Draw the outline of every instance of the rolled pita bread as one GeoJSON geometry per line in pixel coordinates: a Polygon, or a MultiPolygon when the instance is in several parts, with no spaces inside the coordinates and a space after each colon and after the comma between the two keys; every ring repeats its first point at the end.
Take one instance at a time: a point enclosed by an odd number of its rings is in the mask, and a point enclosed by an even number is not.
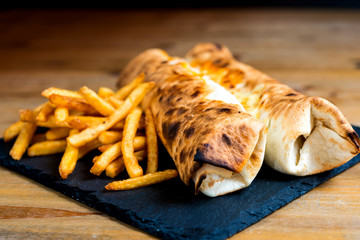
{"type": "Polygon", "coordinates": [[[158,135],[170,155],[174,161],[183,182],[188,185],[191,179],[195,184],[195,192],[200,191],[211,197],[222,195],[244,188],[250,184],[257,174],[263,162],[266,136],[263,124],[245,112],[238,100],[222,87],[206,77],[201,76],[192,70],[190,66],[183,60],[176,58],[172,58],[163,51],[158,49],[151,49],[142,53],[131,61],[121,74],[118,84],[119,88],[128,83],[140,73],[145,73],[145,81],[152,81],[156,83],[155,88],[146,96],[144,108],[150,107],[153,114],[158,135]]]}
{"type": "Polygon", "coordinates": [[[231,92],[243,105],[247,111],[266,125],[268,129],[265,154],[265,162],[273,168],[284,173],[301,176],[314,174],[330,170],[343,164],[359,153],[359,137],[339,109],[327,100],[319,97],[309,97],[295,91],[250,66],[236,60],[227,47],[219,44],[207,43],[199,43],[187,53],[186,59],[195,67],[231,92]]]}

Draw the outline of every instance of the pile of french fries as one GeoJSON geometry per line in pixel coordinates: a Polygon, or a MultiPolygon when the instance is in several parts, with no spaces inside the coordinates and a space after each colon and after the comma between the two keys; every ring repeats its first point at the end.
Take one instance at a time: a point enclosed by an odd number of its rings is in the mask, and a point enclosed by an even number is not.
{"type": "Polygon", "coordinates": [[[178,174],[176,170],[170,169],[163,171],[158,171],[158,150],[156,130],[151,110],[146,108],[144,112],[139,106],[147,92],[154,87],[154,83],[150,82],[143,83],[144,74],[140,74],[131,83],[116,91],[101,86],[97,93],[85,86],[80,88],[78,92],[51,87],[42,92],[42,96],[46,97],[48,101],[32,110],[28,109],[20,109],[20,120],[9,127],[4,133],[4,141],[8,142],[16,138],[10,153],[11,157],[15,160],[20,160],[25,152],[29,157],[63,153],[59,167],[60,176],[65,179],[74,171],[77,161],[91,151],[98,148],[101,154],[93,158],[93,165],[90,172],[98,176],[104,172],[109,178],[115,178],[126,169],[129,179],[114,181],[104,187],[108,190],[124,190],[137,188],[150,185],[176,177],[178,174]],[[146,173],[138,163],[147,158],[146,173]],[[37,127],[47,127],[46,133],[36,133],[37,127]]]}

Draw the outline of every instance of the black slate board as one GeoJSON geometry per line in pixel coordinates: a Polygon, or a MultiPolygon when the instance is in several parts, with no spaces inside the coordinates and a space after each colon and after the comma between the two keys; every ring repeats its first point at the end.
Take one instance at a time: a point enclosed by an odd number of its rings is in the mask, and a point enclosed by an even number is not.
{"type": "MultiPolygon", "coordinates": [[[[62,155],[56,155],[30,158],[26,157],[20,161],[14,161],[7,155],[13,143],[4,143],[1,139],[0,146],[0,164],[83,203],[162,239],[225,239],[253,224],[288,203],[304,194],[322,183],[347,169],[360,161],[359,155],[347,163],[333,170],[312,176],[302,177],[291,176],[279,173],[264,165],[253,183],[247,188],[231,194],[215,198],[209,198],[203,195],[193,196],[193,188],[185,186],[179,179],[175,179],[149,187],[129,191],[109,192],[104,190],[104,186],[113,180],[103,177],[97,177],[89,173],[92,157],[95,153],[82,159],[78,163],[74,172],[67,180],[61,180],[58,173],[58,165],[62,155]]],[[[160,170],[170,167],[174,167],[170,158],[164,150],[161,150],[160,170]]],[[[360,127],[353,127],[360,134],[360,127]]]]}

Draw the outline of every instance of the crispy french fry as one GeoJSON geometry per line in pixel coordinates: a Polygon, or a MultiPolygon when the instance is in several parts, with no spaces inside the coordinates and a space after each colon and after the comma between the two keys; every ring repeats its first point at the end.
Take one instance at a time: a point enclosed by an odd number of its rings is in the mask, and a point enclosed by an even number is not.
{"type": "MultiPolygon", "coordinates": [[[[90,171],[92,173],[96,175],[100,175],[112,161],[121,156],[122,152],[122,147],[121,149],[122,142],[119,142],[112,145],[108,148],[100,155],[98,159],[94,164],[90,171]]],[[[141,150],[145,148],[146,146],[146,138],[144,137],[135,137],[133,140],[133,145],[135,150],[141,150]]]]}
{"type": "Polygon", "coordinates": [[[69,128],[59,127],[60,128],[55,128],[49,129],[46,133],[46,139],[49,140],[54,140],[63,139],[69,136],[70,130],[69,128]]]}
{"type": "Polygon", "coordinates": [[[113,114],[108,117],[104,122],[96,126],[92,126],[77,134],[68,137],[68,140],[73,146],[78,147],[82,146],[88,142],[98,137],[100,133],[111,128],[112,127],[121,120],[125,118],[127,114],[139,104],[145,95],[150,89],[154,87],[154,83],[149,82],[147,83],[143,83],[141,84],[131,92],[129,96],[121,107],[115,110],[113,114]]]}
{"type": "Polygon", "coordinates": [[[53,94],[49,96],[49,100],[50,102],[58,107],[64,107],[70,109],[75,109],[79,111],[81,111],[89,115],[97,115],[99,114],[97,110],[96,110],[85,101],[85,99],[65,96],[53,94]]]}
{"type": "Polygon", "coordinates": [[[91,161],[94,163],[98,160],[99,156],[94,156],[93,160],[91,161]]]}
{"type": "Polygon", "coordinates": [[[105,144],[98,147],[98,149],[99,151],[103,153],[104,152],[112,146],[114,144],[105,144]]]}
{"type": "Polygon", "coordinates": [[[54,154],[64,152],[67,144],[66,140],[47,140],[49,141],[45,141],[36,143],[28,148],[27,152],[28,156],[40,156],[54,154]]]}
{"type": "Polygon", "coordinates": [[[31,140],[30,145],[40,142],[48,140],[46,138],[46,134],[44,133],[40,133],[42,134],[34,134],[31,140]]]}
{"type": "Polygon", "coordinates": [[[129,84],[125,86],[120,89],[115,93],[115,97],[119,99],[120,100],[124,99],[131,93],[133,89],[143,82],[144,78],[145,78],[145,74],[143,73],[141,73],[129,84]]]}
{"type": "Polygon", "coordinates": [[[63,107],[57,107],[55,110],[54,114],[55,116],[55,122],[57,123],[61,123],[66,121],[69,115],[69,110],[67,108],[63,107]]]}
{"type": "MultiPolygon", "coordinates": [[[[76,163],[78,159],[79,150],[78,148],[74,148],[71,144],[67,143],[66,148],[61,160],[59,167],[59,172],[62,179],[66,179],[73,171],[75,169],[76,163]]],[[[73,130],[70,131],[70,135],[72,135],[78,132],[78,131],[73,129],[73,130]]]]}
{"type": "Polygon", "coordinates": [[[112,114],[115,110],[115,109],[111,104],[107,102],[97,94],[97,93],[85,86],[84,85],[81,89],[80,87],[79,93],[82,94],[85,99],[89,105],[90,105],[100,113],[104,116],[108,116],[112,114]]]}
{"type": "Polygon", "coordinates": [[[121,107],[124,102],[124,101],[118,99],[114,96],[111,96],[107,98],[110,103],[116,108],[117,108],[121,107]]]}
{"type": "Polygon", "coordinates": [[[125,127],[124,127],[122,144],[121,147],[123,155],[123,157],[126,169],[130,177],[131,178],[138,177],[143,175],[143,170],[139,164],[134,154],[134,147],[133,143],[136,133],[139,122],[142,112],[140,108],[137,107],[133,110],[132,110],[126,118],[125,127]]]}
{"type": "Polygon", "coordinates": [[[105,186],[106,190],[125,190],[134,189],[154,184],[171,179],[177,177],[178,173],[177,170],[171,169],[154,173],[150,173],[136,178],[132,178],[120,181],[115,181],[105,186]]]}
{"type": "Polygon", "coordinates": [[[20,160],[25,152],[36,130],[36,124],[32,123],[24,123],[16,140],[13,146],[10,151],[10,153],[11,157],[15,160],[20,160]]]}
{"type": "Polygon", "coordinates": [[[4,137],[4,142],[8,142],[15,138],[20,132],[24,125],[24,122],[20,121],[17,122],[9,126],[4,132],[3,139],[4,137]]]}
{"type": "Polygon", "coordinates": [[[43,127],[51,128],[62,127],[69,127],[69,126],[67,122],[56,123],[55,118],[55,117],[56,116],[52,115],[50,116],[49,116],[47,121],[43,122],[42,121],[36,122],[36,125],[43,127]]]}
{"type": "Polygon", "coordinates": [[[54,112],[55,108],[55,106],[49,102],[45,103],[47,104],[44,104],[38,113],[35,120],[38,121],[43,121],[41,122],[47,121],[48,117],[54,112]]]}
{"type": "Polygon", "coordinates": [[[100,146],[101,146],[100,140],[99,142],[98,139],[95,139],[89,142],[85,145],[79,148],[79,152],[78,157],[80,159],[85,156],[85,155],[91,151],[96,149],[100,146]]]}
{"type": "Polygon", "coordinates": [[[28,109],[20,109],[19,112],[19,116],[21,117],[19,117],[22,122],[35,122],[36,117],[36,113],[32,110],[28,109]]]}
{"type": "Polygon", "coordinates": [[[82,95],[75,91],[68,90],[52,87],[49,88],[44,90],[41,94],[43,96],[49,98],[52,94],[59,95],[74,98],[82,98],[82,95]]]}
{"type": "Polygon", "coordinates": [[[112,89],[105,87],[100,87],[98,91],[98,95],[101,97],[105,99],[109,97],[114,95],[115,93],[112,89]]]}
{"type": "Polygon", "coordinates": [[[150,109],[151,108],[147,108],[145,112],[145,127],[147,143],[147,154],[148,152],[147,161],[147,168],[146,173],[153,173],[157,171],[158,165],[158,152],[157,135],[155,127],[155,125],[152,113],[150,109]]]}
{"type": "MultiPolygon", "coordinates": [[[[106,176],[113,178],[117,176],[119,174],[125,169],[124,161],[122,157],[116,159],[107,166],[105,170],[106,176]]],[[[139,162],[144,160],[146,156],[146,150],[142,150],[134,153],[136,157],[139,162]]]]}
{"type": "Polygon", "coordinates": [[[122,137],[123,135],[121,131],[103,131],[98,137],[99,141],[104,144],[108,144],[117,142],[122,140],[122,137]]]}

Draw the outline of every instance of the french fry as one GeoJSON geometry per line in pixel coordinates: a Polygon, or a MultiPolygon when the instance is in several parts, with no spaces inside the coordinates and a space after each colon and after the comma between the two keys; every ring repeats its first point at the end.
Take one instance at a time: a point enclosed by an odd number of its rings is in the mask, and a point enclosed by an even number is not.
{"type": "Polygon", "coordinates": [[[157,173],[150,173],[136,178],[132,178],[120,181],[116,181],[112,182],[104,187],[108,190],[125,190],[134,189],[147,186],[154,184],[174,178],[178,176],[178,174],[177,170],[172,169],[168,169],[168,170],[156,172],[157,173]]]}
{"type": "Polygon", "coordinates": [[[79,92],[85,99],[89,105],[90,105],[100,113],[104,116],[108,116],[112,114],[115,110],[115,109],[111,104],[107,102],[97,94],[97,93],[85,86],[81,88],[80,88],[79,92]]]}
{"type": "Polygon", "coordinates": [[[97,110],[96,110],[85,101],[84,99],[80,98],[76,98],[65,96],[53,94],[49,96],[49,100],[50,102],[58,107],[64,107],[70,109],[75,109],[83,112],[89,115],[97,115],[99,114],[97,110]]]}
{"type": "Polygon", "coordinates": [[[56,116],[53,115],[49,116],[47,121],[43,122],[42,121],[36,122],[36,126],[37,125],[41,127],[53,128],[62,127],[69,127],[68,123],[66,122],[56,123],[55,118],[55,117],[56,116]]]}
{"type": "Polygon", "coordinates": [[[3,139],[4,137],[4,142],[8,142],[15,138],[20,132],[24,125],[24,122],[20,121],[17,122],[9,126],[4,132],[3,139]]]}
{"type": "MultiPolygon", "coordinates": [[[[79,150],[78,148],[74,148],[71,144],[67,143],[65,151],[62,157],[61,161],[59,165],[59,172],[62,179],[66,179],[73,171],[75,168],[78,158],[79,150]]],[[[70,135],[72,135],[78,132],[78,131],[73,129],[73,130],[70,131],[70,135]]]]}
{"type": "Polygon", "coordinates": [[[145,74],[143,73],[141,73],[129,84],[125,86],[120,89],[115,93],[115,97],[120,100],[122,100],[126,98],[138,85],[142,83],[145,77],[145,74]]]}
{"type": "Polygon", "coordinates": [[[27,152],[28,156],[40,156],[54,154],[64,152],[67,144],[66,140],[46,140],[48,141],[39,142],[34,144],[27,149],[27,152]]]}
{"type": "MultiPolygon", "coordinates": [[[[119,142],[112,145],[108,148],[102,153],[94,164],[90,171],[92,173],[96,175],[100,175],[112,161],[121,156],[122,152],[122,147],[121,149],[122,142],[119,142]]],[[[133,145],[135,150],[141,150],[145,148],[146,146],[146,141],[145,137],[135,137],[133,140],[133,145]]]]}
{"type": "Polygon", "coordinates": [[[96,149],[100,146],[101,146],[100,140],[99,142],[98,139],[95,139],[89,142],[85,145],[79,148],[78,160],[79,159],[80,159],[85,156],[85,155],[91,151],[96,149]]]}
{"type": "Polygon", "coordinates": [[[68,90],[52,87],[49,88],[44,90],[41,94],[43,96],[48,98],[52,95],[57,95],[74,98],[82,98],[82,95],[75,91],[68,90]]]}
{"type": "Polygon", "coordinates": [[[49,102],[48,102],[44,104],[38,113],[35,120],[38,121],[43,121],[41,122],[47,121],[48,117],[53,113],[55,109],[54,105],[49,102]]]}
{"type": "Polygon", "coordinates": [[[54,140],[63,139],[69,136],[70,130],[69,128],[59,127],[60,128],[55,128],[49,129],[46,133],[46,139],[49,140],[54,140]]]}
{"type": "Polygon", "coordinates": [[[125,166],[130,178],[138,177],[143,175],[143,170],[139,164],[134,154],[134,147],[133,143],[136,133],[139,122],[142,112],[140,108],[137,107],[133,110],[132,110],[126,118],[125,125],[123,133],[123,138],[121,147],[125,166]]]}
{"type": "Polygon", "coordinates": [[[36,124],[32,123],[24,123],[23,126],[20,131],[13,146],[10,151],[10,153],[11,157],[15,160],[20,160],[25,152],[36,130],[36,124]]]}
{"type": "Polygon", "coordinates": [[[121,131],[103,131],[98,137],[99,141],[104,144],[108,144],[117,142],[122,140],[122,137],[123,135],[121,131]]]}
{"type": "Polygon", "coordinates": [[[55,116],[55,122],[57,123],[61,123],[66,121],[69,115],[69,110],[67,108],[63,107],[57,107],[55,110],[54,114],[55,116]]]}
{"type": "Polygon", "coordinates": [[[22,122],[35,122],[36,116],[37,115],[33,110],[27,109],[20,109],[19,112],[19,117],[22,122]]]}
{"type": "MultiPolygon", "coordinates": [[[[105,170],[106,176],[113,178],[115,177],[122,172],[125,168],[124,161],[122,157],[120,157],[111,162],[106,168],[105,170]]],[[[136,157],[139,162],[144,160],[146,157],[146,150],[142,150],[134,153],[136,157]]]]}
{"type": "Polygon", "coordinates": [[[100,87],[98,91],[98,95],[103,98],[105,99],[114,95],[115,93],[112,89],[105,87],[100,87]]]}
{"type": "Polygon", "coordinates": [[[157,171],[158,165],[158,152],[157,135],[154,120],[150,108],[147,108],[145,112],[145,127],[147,143],[147,150],[148,154],[147,159],[147,168],[146,173],[153,173],[157,171]]]}
{"type": "Polygon", "coordinates": [[[105,144],[98,147],[98,149],[99,151],[103,153],[104,152],[112,146],[114,144],[105,144]]]}
{"type": "Polygon", "coordinates": [[[116,108],[117,108],[121,107],[124,102],[124,101],[118,99],[114,96],[111,96],[107,98],[110,103],[116,108]]]}
{"type": "Polygon", "coordinates": [[[85,145],[88,142],[98,137],[100,133],[113,127],[116,123],[125,118],[127,114],[135,108],[141,101],[145,95],[150,89],[154,87],[154,83],[149,82],[147,83],[143,83],[133,90],[120,108],[116,109],[113,114],[112,114],[102,123],[96,126],[92,126],[77,134],[68,137],[68,140],[73,146],[78,147],[85,145]]]}

